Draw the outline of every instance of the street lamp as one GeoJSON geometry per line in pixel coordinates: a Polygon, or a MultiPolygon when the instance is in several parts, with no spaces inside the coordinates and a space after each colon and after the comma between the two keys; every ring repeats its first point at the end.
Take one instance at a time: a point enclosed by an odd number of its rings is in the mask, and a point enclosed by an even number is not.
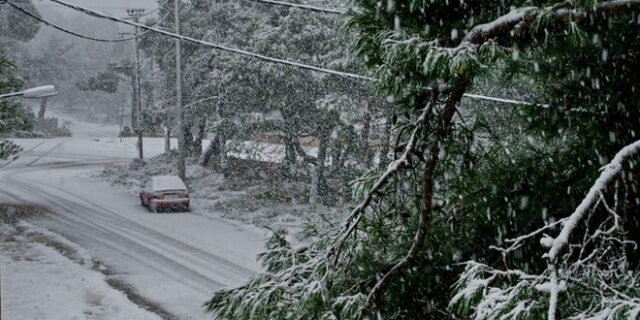
{"type": "Polygon", "coordinates": [[[11,93],[3,94],[0,95],[0,99],[5,98],[17,96],[21,96],[21,97],[30,99],[45,98],[52,96],[54,96],[58,94],[54,86],[52,85],[46,85],[44,86],[36,87],[28,89],[23,91],[11,93]]]}

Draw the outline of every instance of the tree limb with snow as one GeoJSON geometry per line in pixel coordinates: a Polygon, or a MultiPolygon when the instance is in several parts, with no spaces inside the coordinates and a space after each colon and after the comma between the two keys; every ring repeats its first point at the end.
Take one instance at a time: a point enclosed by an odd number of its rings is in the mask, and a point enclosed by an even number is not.
{"type": "Polygon", "coordinates": [[[506,255],[513,254],[521,242],[534,240],[543,232],[551,232],[555,227],[562,226],[557,236],[552,238],[545,234],[540,239],[540,244],[549,250],[541,257],[547,260],[548,268],[538,275],[529,275],[517,269],[498,270],[473,261],[467,263],[467,267],[456,285],[457,293],[451,301],[451,306],[461,308],[478,319],[497,319],[514,318],[513,310],[518,310],[529,317],[545,317],[550,320],[557,319],[561,294],[569,295],[568,299],[584,305],[573,310],[563,308],[563,316],[572,319],[636,319],[640,313],[640,292],[632,284],[637,283],[640,273],[627,267],[625,252],[627,246],[637,247],[636,243],[625,240],[619,216],[606,202],[605,195],[622,171],[626,161],[640,154],[640,140],[622,148],[609,164],[602,168],[602,172],[580,204],[573,213],[557,222],[507,242],[513,244],[507,248],[497,248],[506,255]],[[570,239],[585,221],[591,219],[598,205],[604,207],[607,217],[592,231],[587,223],[581,243],[572,245],[570,239]]]}

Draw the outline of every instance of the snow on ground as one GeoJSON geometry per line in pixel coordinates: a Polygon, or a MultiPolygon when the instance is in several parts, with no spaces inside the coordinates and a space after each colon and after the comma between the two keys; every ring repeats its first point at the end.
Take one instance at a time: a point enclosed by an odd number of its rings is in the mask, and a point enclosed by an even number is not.
{"type": "Polygon", "coordinates": [[[0,188],[0,202],[13,201],[44,204],[51,209],[51,214],[28,220],[33,225],[60,234],[78,246],[73,252],[86,252],[90,257],[78,258],[56,255],[54,251],[65,252],[29,237],[17,238],[24,249],[20,252],[2,248],[2,279],[36,279],[43,274],[49,277],[38,284],[44,293],[30,293],[31,287],[11,287],[10,295],[3,291],[3,320],[5,309],[30,319],[35,316],[20,307],[31,308],[43,297],[66,300],[68,313],[55,309],[57,303],[39,305],[43,314],[61,316],[61,318],[146,319],[144,312],[138,313],[119,298],[128,297],[138,305],[149,307],[164,318],[193,319],[207,319],[210,315],[203,312],[202,304],[215,290],[240,284],[262,270],[256,260],[270,234],[266,229],[227,220],[228,218],[263,226],[298,228],[305,220],[321,220],[320,215],[340,211],[307,204],[308,178],[303,173],[299,179],[285,180],[277,169],[281,146],[264,144],[251,146],[254,150],[230,152],[246,158],[269,160],[263,161],[232,158],[227,175],[190,163],[187,182],[193,190],[194,211],[190,213],[154,214],[140,206],[137,192],[146,178],[152,175],[175,174],[174,158],[164,153],[164,140],[160,138],[144,138],[145,163],[141,167],[137,161],[136,138],[117,138],[113,127],[71,121],[72,138],[16,139],[25,150],[19,158],[0,163],[0,184],[11,188],[0,188]],[[60,269],[80,274],[73,279],[60,269]],[[25,262],[20,256],[40,257],[25,262]],[[47,297],[59,291],[65,291],[58,297],[47,297]],[[89,265],[88,260],[93,261],[95,272],[89,265]],[[105,176],[113,185],[104,183],[105,176]],[[76,263],[73,267],[63,263],[76,263]],[[89,288],[102,290],[97,293],[89,288]]]}
{"type": "Polygon", "coordinates": [[[59,118],[59,125],[68,125],[68,126],[74,137],[86,138],[97,137],[117,137],[120,131],[119,126],[111,124],[99,124],[80,121],[70,116],[53,109],[48,109],[46,116],[49,117],[59,118]]]}
{"type": "MultiPolygon", "coordinates": [[[[93,265],[84,251],[77,251],[72,254],[81,257],[80,261],[74,261],[46,243],[33,240],[37,237],[41,239],[44,235],[36,228],[24,222],[14,226],[4,223],[0,229],[1,249],[0,263],[2,272],[2,319],[23,320],[48,319],[48,320],[95,319],[161,319],[157,315],[139,307],[128,299],[124,293],[113,288],[106,282],[103,274],[92,269],[93,265]]],[[[71,245],[58,237],[54,241],[71,245]]],[[[74,246],[73,250],[82,250],[74,246]]]]}
{"type": "MultiPolygon", "coordinates": [[[[95,269],[104,275],[105,283],[88,282],[85,286],[76,284],[76,280],[84,283],[88,277],[81,273],[74,279],[68,279],[69,275],[48,267],[53,262],[43,258],[31,261],[31,265],[16,264],[5,248],[1,250],[3,279],[25,279],[36,278],[32,273],[39,269],[49,276],[46,282],[40,282],[45,296],[60,291],[70,291],[60,296],[70,304],[63,307],[71,313],[55,309],[55,304],[39,305],[46,319],[74,319],[76,306],[89,310],[95,315],[80,314],[76,319],[147,319],[128,312],[115,298],[102,297],[103,307],[116,306],[121,312],[103,311],[99,306],[93,309],[85,308],[85,288],[109,286],[118,292],[125,292],[134,305],[145,306],[167,319],[209,319],[210,315],[205,313],[202,304],[215,290],[240,284],[262,270],[256,260],[270,234],[268,230],[198,213],[153,214],[140,205],[137,194],[114,188],[92,174],[101,171],[106,164],[128,163],[137,156],[135,138],[118,139],[94,125],[80,123],[71,130],[85,130],[69,138],[39,139],[15,139],[25,149],[17,159],[0,162],[0,202],[45,204],[52,214],[29,218],[30,224],[62,235],[85,250],[94,262],[95,269]],[[83,128],[99,128],[92,132],[83,128]],[[61,285],[67,282],[71,283],[68,287],[61,285]]],[[[18,308],[37,305],[41,296],[12,287],[12,291],[2,291],[3,319],[33,319],[33,314],[18,308]],[[10,317],[5,310],[13,310],[10,317]]],[[[25,238],[25,245],[29,244],[30,251],[15,252],[17,257],[29,255],[49,257],[54,256],[46,245],[44,249],[33,238],[25,238]]],[[[150,157],[164,152],[164,141],[160,138],[144,138],[145,155],[150,157]]],[[[67,259],[90,272],[84,258],[67,259]]],[[[66,250],[55,247],[56,251],[64,254],[66,250]]],[[[64,267],[74,272],[80,272],[72,267],[64,267]]]]}
{"type": "Polygon", "coordinates": [[[0,171],[0,185],[11,185],[8,189],[0,188],[0,201],[7,197],[25,203],[40,203],[50,207],[52,214],[30,219],[30,223],[62,235],[84,248],[109,271],[107,281],[139,298],[145,304],[153,306],[153,310],[171,314],[169,318],[186,319],[208,319],[209,315],[204,312],[202,304],[213,292],[222,288],[241,284],[252,275],[261,271],[256,259],[269,235],[268,231],[218,218],[189,213],[155,214],[149,212],[140,205],[137,195],[116,189],[103,182],[90,177],[89,172],[99,170],[102,165],[91,165],[86,153],[65,155],[66,161],[60,158],[60,148],[88,142],[76,138],[66,139],[50,139],[36,149],[26,153],[16,161],[0,171]],[[32,153],[40,154],[40,150],[54,150],[44,157],[32,153]]]}

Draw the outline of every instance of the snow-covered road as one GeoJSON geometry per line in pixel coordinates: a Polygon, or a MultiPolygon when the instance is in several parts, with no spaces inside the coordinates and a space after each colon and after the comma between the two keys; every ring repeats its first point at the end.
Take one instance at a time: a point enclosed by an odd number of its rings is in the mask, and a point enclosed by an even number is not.
{"type": "MultiPolygon", "coordinates": [[[[46,205],[53,212],[28,222],[63,236],[86,250],[98,263],[111,284],[131,294],[131,298],[156,309],[157,313],[165,317],[183,319],[203,319],[211,317],[203,312],[202,305],[212,292],[218,289],[239,284],[260,270],[255,259],[268,235],[265,230],[195,213],[153,214],[141,207],[137,198],[131,194],[114,188],[91,177],[90,173],[109,163],[128,161],[137,154],[131,140],[120,141],[116,138],[100,138],[87,134],[73,138],[16,140],[26,149],[16,161],[0,163],[0,202],[39,203],[46,205]]],[[[145,150],[149,156],[162,145],[161,139],[147,139],[145,150]]]]}

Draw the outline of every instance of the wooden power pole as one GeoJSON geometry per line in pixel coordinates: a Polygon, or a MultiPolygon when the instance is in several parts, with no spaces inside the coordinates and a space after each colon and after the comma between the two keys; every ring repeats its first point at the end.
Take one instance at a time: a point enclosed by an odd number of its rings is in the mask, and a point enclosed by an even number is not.
{"type": "MultiPolygon", "coordinates": [[[[175,41],[176,47],[176,99],[177,103],[176,107],[178,128],[177,127],[178,135],[178,154],[177,169],[179,177],[184,181],[186,177],[185,161],[186,155],[186,145],[184,129],[184,114],[182,96],[182,68],[181,45],[181,40],[177,37],[175,41]]],[[[180,0],[174,0],[175,8],[174,7],[175,23],[175,33],[180,35],[180,0]]]]}
{"type": "MultiPolygon", "coordinates": [[[[132,127],[138,135],[138,140],[137,145],[139,153],[139,159],[143,159],[143,129],[142,108],[141,87],[140,83],[141,79],[140,62],[139,50],[138,45],[139,27],[136,26],[134,39],[136,59],[136,85],[136,104],[134,104],[133,108],[137,108],[135,117],[132,116],[132,127]]],[[[144,14],[144,9],[137,8],[135,9],[127,9],[127,13],[132,20],[137,23],[140,16],[144,14]]]]}

